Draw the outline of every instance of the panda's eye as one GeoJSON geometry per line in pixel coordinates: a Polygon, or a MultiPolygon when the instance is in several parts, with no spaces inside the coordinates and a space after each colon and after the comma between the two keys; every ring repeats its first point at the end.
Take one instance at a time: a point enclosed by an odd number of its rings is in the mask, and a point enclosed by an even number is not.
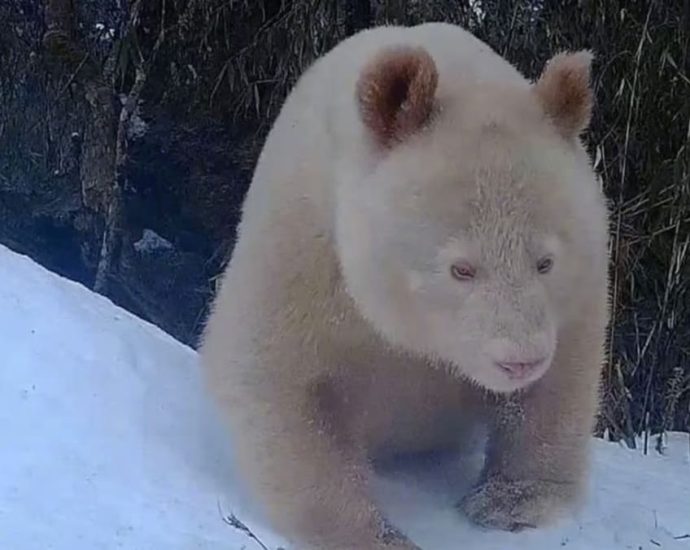
{"type": "Polygon", "coordinates": [[[537,271],[541,274],[545,274],[551,271],[553,264],[553,260],[550,256],[546,256],[542,258],[537,262],[537,271]]]}
{"type": "Polygon", "coordinates": [[[459,281],[467,281],[471,280],[475,277],[476,271],[474,267],[468,262],[464,261],[460,261],[455,263],[451,266],[451,274],[453,278],[459,281]]]}

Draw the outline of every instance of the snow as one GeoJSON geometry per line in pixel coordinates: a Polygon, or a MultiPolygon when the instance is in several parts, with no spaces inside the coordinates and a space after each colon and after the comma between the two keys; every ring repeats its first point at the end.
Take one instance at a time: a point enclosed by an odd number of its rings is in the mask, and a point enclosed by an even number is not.
{"type": "MultiPolygon", "coordinates": [[[[260,545],[227,519],[234,513],[270,550],[289,546],[262,523],[260,514],[253,508],[232,468],[232,449],[214,409],[204,393],[195,353],[158,329],[81,286],[50,273],[28,259],[0,246],[0,333],[2,340],[0,379],[0,550],[127,550],[261,549],[260,545]]],[[[565,548],[570,550],[651,549],[690,550],[690,464],[690,441],[687,434],[670,434],[664,456],[652,450],[648,455],[596,440],[591,496],[584,511],[552,528],[514,534],[481,530],[471,526],[452,507],[470,480],[457,469],[403,470],[377,480],[377,496],[390,516],[424,549],[525,550],[565,548]]]]}
{"type": "Polygon", "coordinates": [[[169,241],[162,237],[154,231],[150,229],[144,229],[142,233],[142,237],[137,241],[133,245],[136,251],[140,253],[151,253],[161,249],[166,250],[171,250],[175,248],[169,241]]]}

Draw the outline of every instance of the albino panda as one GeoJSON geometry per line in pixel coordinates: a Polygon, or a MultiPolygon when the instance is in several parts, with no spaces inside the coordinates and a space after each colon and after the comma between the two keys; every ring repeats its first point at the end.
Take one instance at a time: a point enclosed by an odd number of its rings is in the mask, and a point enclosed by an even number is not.
{"type": "Polygon", "coordinates": [[[246,198],[238,240],[205,332],[201,356],[211,392],[221,405],[233,434],[241,471],[275,527],[303,548],[334,550],[412,549],[417,547],[387,523],[370,498],[368,483],[374,458],[392,454],[458,448],[471,423],[481,422],[490,430],[484,472],[472,494],[458,497],[460,510],[481,525],[510,530],[543,524],[580,501],[586,476],[588,445],[596,409],[608,311],[607,274],[607,211],[579,135],[590,119],[592,96],[589,82],[591,57],[587,52],[556,55],[535,83],[530,83],[490,48],[457,26],[436,23],[407,28],[376,28],[347,39],[315,63],[296,84],[267,139],[246,198]]]}

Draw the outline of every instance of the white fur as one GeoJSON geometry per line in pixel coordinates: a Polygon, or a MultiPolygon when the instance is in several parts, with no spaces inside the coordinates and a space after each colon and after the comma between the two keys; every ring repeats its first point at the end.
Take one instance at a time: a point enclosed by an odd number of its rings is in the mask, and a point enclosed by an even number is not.
{"type": "MultiPolygon", "coordinates": [[[[402,535],[386,543],[381,530],[382,518],[367,495],[368,458],[380,452],[411,451],[450,445],[462,436],[462,426],[477,415],[494,428],[486,476],[530,484],[556,479],[574,489],[557,492],[566,503],[577,497],[585,469],[587,443],[595,409],[607,314],[607,225],[605,204],[579,140],[568,141],[542,110],[530,83],[490,48],[457,26],[437,23],[408,28],[387,27],[365,31],[345,41],[314,64],[294,87],[264,145],[244,207],[236,246],[207,326],[202,353],[211,391],[225,409],[241,450],[240,463],[277,528],[314,548],[414,548],[402,535]],[[439,77],[436,100],[440,109],[430,125],[387,152],[375,148],[360,117],[354,89],[365,65],[386,46],[422,46],[433,58],[439,77]],[[546,362],[524,379],[511,378],[496,363],[546,357],[546,362]],[[475,280],[458,282],[449,274],[452,263],[463,258],[477,267],[475,280]],[[546,254],[555,259],[551,273],[537,274],[536,263],[546,254]]],[[[481,523],[483,516],[477,501],[498,493],[482,491],[466,509],[481,523]]],[[[557,507],[534,504],[529,512],[557,507]]]]}

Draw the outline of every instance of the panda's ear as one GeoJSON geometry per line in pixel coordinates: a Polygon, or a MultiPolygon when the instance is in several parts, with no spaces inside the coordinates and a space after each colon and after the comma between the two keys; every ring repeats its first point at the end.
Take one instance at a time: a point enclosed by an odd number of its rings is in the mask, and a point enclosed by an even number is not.
{"type": "Polygon", "coordinates": [[[577,137],[588,127],[591,117],[593,102],[593,94],[590,82],[591,67],[593,56],[590,51],[583,50],[572,53],[560,53],[551,58],[534,86],[534,91],[543,109],[563,137],[570,139],[577,137]]]}
{"type": "Polygon", "coordinates": [[[361,74],[356,87],[356,99],[361,120],[377,144],[384,148],[389,148],[419,130],[429,121],[434,109],[438,77],[437,69],[434,61],[427,51],[421,48],[399,47],[384,50],[365,67],[361,74]]]}

